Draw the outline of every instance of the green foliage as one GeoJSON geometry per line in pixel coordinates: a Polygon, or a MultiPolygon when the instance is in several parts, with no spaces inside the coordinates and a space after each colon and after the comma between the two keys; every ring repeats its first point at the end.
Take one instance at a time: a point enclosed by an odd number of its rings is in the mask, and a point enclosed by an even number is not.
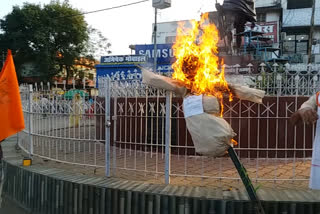
{"type": "Polygon", "coordinates": [[[34,73],[39,75],[42,80],[51,80],[52,77],[65,69],[68,78],[71,68],[75,64],[75,60],[80,58],[81,54],[85,52],[89,37],[88,28],[83,16],[78,9],[72,8],[66,0],[62,4],[58,1],[52,1],[51,3],[42,7],[36,4],[30,4],[26,3],[21,7],[14,7],[11,13],[7,15],[4,19],[0,20],[0,27],[2,31],[0,35],[0,50],[12,49],[19,78],[21,75],[21,71],[25,63],[33,63],[35,67],[34,73]]]}
{"type": "Polygon", "coordinates": [[[262,186],[263,185],[259,184],[254,188],[255,193],[257,193],[257,192],[262,186]]]}
{"type": "Polygon", "coordinates": [[[106,37],[104,37],[102,33],[98,30],[94,28],[89,26],[88,29],[89,38],[87,43],[86,44],[83,52],[80,57],[77,58],[74,64],[70,67],[69,74],[71,76],[75,78],[76,79],[81,80],[85,77],[92,80],[93,79],[93,75],[88,75],[89,71],[95,69],[95,65],[100,56],[111,53],[110,49],[111,45],[106,37]]]}
{"type": "Polygon", "coordinates": [[[85,55],[86,53],[86,58],[89,58],[99,60],[99,57],[104,55],[107,54],[111,54],[110,48],[111,46],[111,44],[106,37],[104,37],[102,33],[97,29],[94,28],[90,26],[88,28],[89,38],[88,42],[86,46],[86,50],[85,55]]]}
{"type": "Polygon", "coordinates": [[[277,91],[277,87],[287,87],[287,77],[284,72],[285,72],[285,68],[284,65],[280,64],[277,68],[277,72],[273,72],[275,71],[270,68],[274,69],[273,65],[268,63],[266,67],[264,67],[265,71],[260,73],[260,74],[250,78],[252,83],[251,87],[257,88],[266,91],[267,94],[272,95],[276,95],[277,91]],[[281,86],[277,80],[277,76],[280,76],[281,82],[281,86]]]}

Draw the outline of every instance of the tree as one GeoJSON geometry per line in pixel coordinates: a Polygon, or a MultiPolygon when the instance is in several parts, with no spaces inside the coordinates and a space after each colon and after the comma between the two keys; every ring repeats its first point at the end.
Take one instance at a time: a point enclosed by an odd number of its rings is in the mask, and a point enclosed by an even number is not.
{"type": "MultiPolygon", "coordinates": [[[[81,55],[75,60],[73,65],[69,68],[69,76],[75,78],[77,83],[81,85],[83,78],[93,80],[94,75],[92,74],[92,70],[94,70],[95,66],[98,62],[100,56],[107,54],[111,54],[110,48],[112,43],[109,43],[107,38],[103,36],[103,34],[99,30],[89,26],[88,29],[88,33],[89,37],[88,41],[85,46],[85,49],[81,55]]],[[[62,72],[57,76],[62,77],[66,76],[66,72],[62,72]]]]}
{"type": "Polygon", "coordinates": [[[88,41],[85,46],[85,50],[75,62],[73,66],[72,65],[70,74],[71,73],[72,77],[74,77],[78,79],[82,79],[86,76],[85,74],[87,71],[95,69],[95,66],[100,56],[107,54],[111,54],[110,47],[111,47],[111,43],[109,43],[108,39],[105,37],[103,35],[99,30],[89,26],[88,29],[88,33],[89,37],[88,41]]]}
{"type": "Polygon", "coordinates": [[[111,44],[106,37],[103,36],[102,32],[97,29],[94,28],[90,26],[88,27],[89,39],[89,40],[86,47],[86,56],[93,59],[99,60],[99,57],[104,55],[107,54],[111,54],[110,48],[111,46],[111,44]]]}
{"type": "Polygon", "coordinates": [[[0,49],[10,49],[13,51],[18,77],[21,77],[21,71],[24,64],[32,62],[35,66],[34,74],[39,74],[41,79],[49,80],[61,71],[65,70],[67,79],[70,75],[72,68],[76,61],[86,49],[87,43],[89,38],[87,25],[83,16],[79,10],[72,8],[68,1],[61,3],[58,1],[52,1],[51,3],[42,7],[36,4],[25,4],[21,7],[14,7],[11,13],[6,16],[3,20],[0,20],[0,27],[3,32],[0,35],[0,49]]]}

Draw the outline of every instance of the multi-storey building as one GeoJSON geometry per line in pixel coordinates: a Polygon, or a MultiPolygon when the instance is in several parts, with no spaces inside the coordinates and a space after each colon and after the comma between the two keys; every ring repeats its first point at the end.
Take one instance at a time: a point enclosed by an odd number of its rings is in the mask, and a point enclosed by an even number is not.
{"type": "MultiPolygon", "coordinates": [[[[283,54],[284,56],[288,56],[291,61],[302,62],[307,62],[308,60],[307,49],[308,51],[309,42],[312,8],[312,0],[282,0],[281,4],[282,10],[282,20],[281,18],[282,26],[283,54]]],[[[312,47],[312,62],[320,63],[320,0],[315,0],[314,30],[313,36],[312,47]]]]}
{"type": "MultiPolygon", "coordinates": [[[[264,37],[268,37],[272,39],[271,42],[272,47],[281,49],[276,54],[288,59],[291,63],[306,63],[308,60],[307,52],[309,44],[309,38],[311,18],[312,8],[312,0],[255,0],[255,8],[257,16],[257,22],[255,30],[264,33],[264,37]]],[[[312,62],[316,63],[320,63],[320,0],[316,0],[315,11],[315,15],[312,54],[312,62]]],[[[178,22],[173,22],[158,23],[157,43],[161,44],[168,43],[173,43],[176,35],[176,30],[178,26],[178,22]]],[[[213,20],[216,16],[215,12],[211,12],[213,20]]],[[[275,55],[269,57],[275,57],[275,55]]]]}

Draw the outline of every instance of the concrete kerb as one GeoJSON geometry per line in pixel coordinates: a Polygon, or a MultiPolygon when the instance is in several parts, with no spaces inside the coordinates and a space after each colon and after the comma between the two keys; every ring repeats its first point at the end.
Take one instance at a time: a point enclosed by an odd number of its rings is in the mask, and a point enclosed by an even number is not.
{"type": "MultiPolygon", "coordinates": [[[[44,165],[39,165],[35,164],[29,167],[22,167],[22,160],[24,156],[21,151],[16,151],[15,144],[17,139],[11,138],[3,142],[3,147],[5,158],[3,162],[4,168],[4,195],[17,203],[24,208],[32,211],[32,213],[69,213],[75,211],[79,213],[177,213],[206,213],[210,212],[221,213],[238,213],[239,209],[245,213],[254,212],[243,188],[240,192],[235,190],[225,191],[203,187],[193,187],[151,184],[137,181],[132,181],[116,178],[110,178],[79,174],[56,168],[49,168],[44,165]],[[160,212],[156,210],[160,208],[160,212]]],[[[260,189],[259,194],[267,213],[274,213],[286,211],[290,211],[290,213],[298,213],[302,209],[308,209],[314,211],[320,211],[320,191],[298,191],[290,190],[284,192],[271,189],[260,189]]]]}

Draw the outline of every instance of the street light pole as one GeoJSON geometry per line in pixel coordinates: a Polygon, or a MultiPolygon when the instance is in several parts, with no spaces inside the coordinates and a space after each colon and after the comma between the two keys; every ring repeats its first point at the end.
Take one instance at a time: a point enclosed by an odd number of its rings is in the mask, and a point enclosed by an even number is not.
{"type": "Polygon", "coordinates": [[[154,35],[153,33],[154,49],[153,53],[154,55],[154,62],[153,69],[155,73],[157,70],[157,43],[156,39],[157,35],[157,9],[163,9],[167,8],[171,6],[171,0],[152,0],[152,5],[155,9],[155,14],[154,31],[153,29],[154,35]]]}
{"type": "Polygon", "coordinates": [[[313,0],[312,7],[312,11],[310,25],[310,29],[308,47],[308,63],[309,65],[312,61],[311,59],[312,57],[312,50],[313,38],[314,26],[314,22],[315,6],[315,0],[313,0]]]}
{"type": "Polygon", "coordinates": [[[155,16],[154,31],[154,53],[153,51],[154,55],[154,67],[153,69],[155,73],[157,70],[157,43],[156,39],[157,35],[157,8],[155,8],[155,16]]]}

